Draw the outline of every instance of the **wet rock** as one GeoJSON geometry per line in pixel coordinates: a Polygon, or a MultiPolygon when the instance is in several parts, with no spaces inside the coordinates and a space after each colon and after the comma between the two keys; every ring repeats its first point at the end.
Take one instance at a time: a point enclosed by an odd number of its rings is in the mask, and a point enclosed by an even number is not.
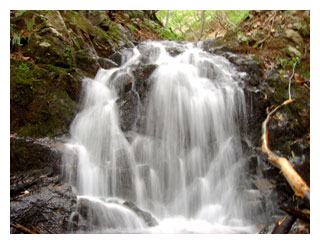
{"type": "MultiPolygon", "coordinates": [[[[310,224],[306,223],[303,221],[299,219],[297,219],[293,224],[290,229],[288,233],[289,234],[310,234],[310,224]]],[[[276,226],[278,221],[282,218],[286,216],[273,216],[273,220],[268,223],[260,230],[260,234],[271,234],[274,229],[276,226]]]]}
{"type": "Polygon", "coordinates": [[[256,189],[247,189],[242,192],[243,199],[245,203],[249,210],[248,217],[257,224],[262,224],[265,222],[266,216],[265,217],[266,207],[264,195],[258,190],[256,189]]]}
{"type": "Polygon", "coordinates": [[[173,57],[175,57],[180,54],[184,52],[185,51],[182,47],[178,47],[179,46],[175,47],[166,47],[166,51],[173,57]]]}
{"type": "Polygon", "coordinates": [[[156,219],[148,212],[142,210],[137,207],[133,202],[127,201],[122,204],[125,206],[126,206],[136,213],[140,218],[142,218],[147,225],[148,226],[150,227],[158,225],[158,223],[156,219]]]}
{"type": "Polygon", "coordinates": [[[310,234],[310,223],[307,223],[299,219],[298,218],[292,226],[288,234],[310,234]]]}
{"type": "MultiPolygon", "coordinates": [[[[272,220],[269,222],[260,230],[259,234],[271,234],[274,229],[277,225],[277,223],[278,219],[274,220],[272,220]]],[[[277,218],[281,219],[280,218],[280,216],[275,216],[274,219],[277,218]]]]}
{"type": "MultiPolygon", "coordinates": [[[[61,172],[61,151],[63,147],[62,143],[58,140],[51,140],[47,138],[39,139],[16,137],[11,137],[10,162],[10,222],[14,224],[19,224],[31,230],[33,226],[39,229],[41,233],[64,233],[68,232],[68,222],[71,214],[74,210],[76,202],[76,197],[73,193],[70,185],[62,183],[61,172]]],[[[12,227],[10,229],[10,233],[22,233],[18,230],[12,227]]]]}
{"type": "MultiPolygon", "coordinates": [[[[67,184],[51,184],[45,187],[38,188],[30,193],[21,195],[15,198],[10,200],[10,223],[19,224],[32,230],[32,225],[33,226],[40,230],[41,233],[53,233],[51,234],[65,233],[69,233],[69,220],[73,211],[76,209],[76,197],[72,190],[71,186],[67,184]]],[[[10,229],[10,233],[21,233],[20,231],[12,227],[10,229]]]]}
{"type": "Polygon", "coordinates": [[[23,194],[27,191],[32,191],[39,188],[40,187],[46,186],[53,183],[55,184],[60,182],[60,176],[55,176],[53,172],[51,167],[46,167],[42,169],[29,170],[29,171],[15,173],[10,175],[10,196],[13,197],[23,194]]]}
{"type": "Polygon", "coordinates": [[[29,139],[21,137],[14,137],[10,139],[10,174],[12,175],[19,172],[23,172],[33,170],[43,170],[48,174],[51,172],[56,175],[60,173],[61,161],[61,154],[58,148],[62,147],[61,143],[53,141],[48,140],[48,141],[32,139],[29,139]]]}
{"type": "Polygon", "coordinates": [[[254,184],[257,188],[261,192],[265,194],[268,194],[272,192],[270,191],[272,191],[274,187],[274,183],[272,183],[268,180],[263,178],[257,179],[253,181],[254,184]]]}
{"type": "Polygon", "coordinates": [[[246,83],[250,86],[256,87],[258,88],[262,81],[263,73],[263,61],[259,58],[255,56],[251,55],[247,56],[237,55],[229,52],[225,52],[223,56],[224,56],[231,62],[236,65],[241,72],[245,72],[249,75],[245,78],[246,83]]]}
{"type": "Polygon", "coordinates": [[[248,169],[247,169],[249,173],[255,175],[253,174],[257,174],[258,164],[258,160],[257,156],[253,155],[248,157],[247,165],[248,169]]]}
{"type": "Polygon", "coordinates": [[[244,88],[244,93],[246,102],[247,120],[247,128],[245,133],[246,137],[250,140],[253,146],[258,147],[260,146],[262,133],[261,135],[261,126],[266,117],[266,113],[265,111],[269,103],[265,98],[265,94],[263,92],[260,88],[252,87],[249,86],[244,88]]]}
{"type": "Polygon", "coordinates": [[[218,38],[211,39],[203,41],[198,42],[198,46],[199,46],[204,50],[210,53],[214,53],[219,55],[226,51],[230,51],[230,49],[226,47],[225,43],[224,43],[222,38],[218,37],[218,38]]]}
{"type": "Polygon", "coordinates": [[[131,130],[134,125],[134,124],[137,119],[138,113],[137,114],[138,104],[138,99],[137,94],[133,91],[129,91],[123,95],[117,102],[119,106],[119,113],[121,130],[125,132],[131,130]]]}
{"type": "Polygon", "coordinates": [[[133,72],[134,80],[134,86],[130,85],[130,89],[125,89],[125,93],[117,100],[119,106],[120,124],[122,131],[126,132],[133,129],[140,128],[140,132],[144,131],[144,118],[146,110],[147,102],[147,95],[151,88],[152,84],[152,79],[150,79],[152,73],[157,67],[157,65],[152,64],[148,65],[141,65],[137,66],[133,72]]]}
{"type": "Polygon", "coordinates": [[[73,214],[71,221],[71,231],[78,233],[107,233],[110,231],[125,231],[129,228],[135,229],[143,226],[139,226],[142,222],[146,226],[152,227],[158,224],[157,222],[151,214],[138,208],[134,203],[130,201],[126,201],[123,203],[121,203],[117,200],[108,200],[107,202],[103,199],[95,199],[79,198],[78,201],[76,210],[73,214]],[[129,208],[130,212],[127,212],[129,208]]]}
{"type": "Polygon", "coordinates": [[[115,52],[115,53],[108,57],[108,59],[109,59],[111,60],[119,66],[121,65],[123,56],[120,52],[115,52]]]}
{"type": "Polygon", "coordinates": [[[91,56],[89,50],[87,49],[83,50],[80,50],[76,52],[75,56],[77,67],[85,72],[87,76],[92,77],[94,77],[96,74],[99,68],[99,64],[97,60],[94,56],[91,56]]]}
{"type": "Polygon", "coordinates": [[[10,149],[10,197],[13,198],[22,194],[26,191],[33,191],[51,184],[57,184],[62,181],[61,172],[61,151],[63,147],[62,142],[46,139],[31,139],[19,137],[12,137],[10,140],[11,151],[10,149]]]}
{"type": "Polygon", "coordinates": [[[119,65],[110,59],[106,58],[103,58],[99,57],[98,60],[98,62],[101,68],[106,69],[115,68],[113,67],[118,67],[119,65]]]}

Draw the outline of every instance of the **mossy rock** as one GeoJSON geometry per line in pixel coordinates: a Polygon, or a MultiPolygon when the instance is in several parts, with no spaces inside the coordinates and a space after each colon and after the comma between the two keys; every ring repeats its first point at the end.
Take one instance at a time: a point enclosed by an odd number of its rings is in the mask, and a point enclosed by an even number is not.
{"type": "MultiPolygon", "coordinates": [[[[121,26],[116,20],[117,11],[10,11],[10,37],[13,38],[14,34],[21,34],[21,39],[11,51],[15,54],[11,60],[10,73],[11,82],[10,89],[10,101],[11,131],[19,135],[36,137],[60,135],[67,132],[70,124],[77,110],[80,97],[81,83],[84,76],[94,77],[99,67],[98,59],[107,58],[120,49],[133,46],[131,38],[125,28],[126,25],[121,26]]],[[[131,11],[130,14],[143,20],[146,14],[142,11],[131,11]]]]}
{"type": "Polygon", "coordinates": [[[66,132],[76,110],[81,87],[81,79],[75,77],[67,70],[63,68],[50,65],[35,65],[24,60],[12,60],[11,69],[10,111],[11,119],[11,130],[21,135],[38,137],[45,136],[55,136],[66,132]]]}
{"type": "Polygon", "coordinates": [[[76,52],[75,56],[76,62],[77,67],[85,72],[87,76],[92,77],[94,77],[97,72],[99,68],[99,64],[97,59],[91,54],[89,49],[84,49],[76,52]]]}
{"type": "MultiPolygon", "coordinates": [[[[310,131],[310,95],[308,90],[303,86],[293,81],[291,88],[292,97],[294,101],[282,109],[276,114],[276,118],[273,119],[270,124],[269,137],[271,149],[276,149],[283,155],[287,157],[291,156],[290,142],[306,136],[310,131]]],[[[279,77],[267,80],[269,87],[266,91],[269,101],[274,105],[279,105],[288,99],[288,90],[289,80],[279,77]]]]}

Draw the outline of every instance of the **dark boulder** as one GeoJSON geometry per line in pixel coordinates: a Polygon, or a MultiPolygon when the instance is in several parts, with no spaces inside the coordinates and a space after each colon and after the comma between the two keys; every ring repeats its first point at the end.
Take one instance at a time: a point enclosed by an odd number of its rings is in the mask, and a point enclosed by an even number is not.
{"type": "Polygon", "coordinates": [[[122,204],[125,206],[126,206],[136,213],[140,218],[142,218],[147,225],[147,226],[152,227],[158,225],[158,223],[157,221],[149,212],[141,210],[141,209],[137,207],[134,203],[130,201],[127,201],[122,204]]]}
{"type": "Polygon", "coordinates": [[[74,212],[70,221],[70,228],[73,233],[113,233],[116,231],[127,233],[127,231],[141,231],[140,228],[156,226],[158,223],[151,214],[138,208],[135,204],[130,201],[127,201],[123,203],[116,199],[112,199],[107,201],[103,198],[99,199],[97,198],[93,199],[84,197],[78,199],[76,211],[74,212]]]}
{"type": "Polygon", "coordinates": [[[14,174],[18,172],[23,172],[33,170],[40,170],[45,169],[45,171],[53,172],[51,173],[55,175],[60,174],[61,164],[61,154],[59,148],[63,147],[62,143],[52,140],[46,139],[38,139],[18,137],[10,137],[10,174],[14,174]]]}
{"type": "Polygon", "coordinates": [[[123,55],[122,53],[118,51],[119,52],[116,52],[108,57],[108,59],[109,59],[113,62],[119,66],[122,64],[123,55]]]}
{"type": "Polygon", "coordinates": [[[98,62],[101,68],[106,69],[115,68],[113,67],[117,67],[120,65],[116,63],[110,59],[106,58],[103,58],[99,57],[98,60],[98,62]]]}
{"type": "MultiPolygon", "coordinates": [[[[16,137],[12,137],[10,145],[11,146],[10,155],[10,223],[15,224],[19,224],[31,230],[35,227],[42,233],[64,233],[68,232],[68,225],[69,219],[76,205],[76,195],[73,193],[70,185],[62,183],[61,170],[61,155],[60,151],[63,147],[62,142],[46,139],[36,139],[16,137]]],[[[11,226],[10,233],[22,233],[17,229],[11,226]]]]}
{"type": "Polygon", "coordinates": [[[125,92],[117,101],[119,108],[120,124],[122,131],[126,132],[130,130],[135,130],[138,128],[140,129],[139,133],[144,131],[145,116],[147,104],[147,96],[152,86],[152,82],[151,75],[158,66],[154,64],[144,65],[143,64],[137,66],[135,70],[132,72],[134,79],[134,85],[132,84],[125,89],[125,92]]]}
{"type": "MultiPolygon", "coordinates": [[[[68,233],[69,227],[69,220],[73,211],[75,210],[76,204],[76,196],[72,191],[71,185],[65,184],[54,184],[54,183],[47,186],[39,188],[29,193],[27,192],[24,194],[16,197],[10,201],[10,223],[15,224],[19,224],[31,230],[33,225],[35,227],[42,233],[50,233],[54,234],[63,233],[68,233]]],[[[13,227],[10,228],[10,233],[22,233],[13,227]]]]}

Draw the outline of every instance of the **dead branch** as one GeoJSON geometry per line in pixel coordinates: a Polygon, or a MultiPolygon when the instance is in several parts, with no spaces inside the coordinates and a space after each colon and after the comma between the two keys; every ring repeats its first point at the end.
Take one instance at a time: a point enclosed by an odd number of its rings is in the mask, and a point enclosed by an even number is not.
{"type": "Polygon", "coordinates": [[[36,227],[32,227],[35,228],[34,231],[31,230],[19,224],[14,224],[10,223],[10,227],[11,226],[23,232],[23,233],[30,234],[41,234],[41,233],[36,227]]]}
{"type": "Polygon", "coordinates": [[[266,26],[268,23],[270,26],[270,22],[272,22],[272,26],[273,26],[273,22],[277,13],[277,10],[273,10],[267,19],[264,21],[263,26],[266,26]]]}
{"type": "Polygon", "coordinates": [[[282,205],[280,207],[281,211],[282,210],[288,214],[292,216],[295,216],[300,219],[308,223],[310,223],[310,210],[305,209],[289,208],[282,205]]]}
{"type": "Polygon", "coordinates": [[[228,31],[228,28],[224,26],[225,25],[221,22],[224,20],[221,20],[222,16],[221,17],[220,12],[215,15],[217,16],[215,16],[218,21],[220,26],[225,30],[228,31]]]}
{"type": "Polygon", "coordinates": [[[306,199],[310,202],[310,188],[306,183],[291,165],[287,158],[281,157],[272,152],[269,146],[268,135],[268,126],[273,116],[281,109],[285,106],[293,102],[294,101],[291,96],[291,81],[294,74],[296,65],[298,61],[297,59],[294,65],[293,72],[290,78],[289,83],[289,99],[285,101],[280,105],[276,107],[270,112],[265,120],[262,125],[262,151],[268,155],[268,159],[273,163],[273,165],[280,169],[285,178],[295,193],[295,195],[306,199]]]}
{"type": "Polygon", "coordinates": [[[294,76],[295,72],[295,70],[297,63],[305,57],[307,53],[307,46],[305,46],[305,52],[303,56],[299,59],[296,60],[293,66],[292,74],[291,75],[289,79],[289,84],[288,89],[289,99],[291,99],[291,88],[292,80],[294,76]]]}
{"type": "Polygon", "coordinates": [[[268,33],[265,38],[257,42],[256,44],[258,47],[261,43],[262,46],[263,44],[270,36],[271,32],[273,28],[274,20],[276,16],[277,12],[277,10],[275,10],[266,20],[263,25],[265,26],[268,21],[269,26],[271,21],[271,27],[270,25],[268,33]]]}

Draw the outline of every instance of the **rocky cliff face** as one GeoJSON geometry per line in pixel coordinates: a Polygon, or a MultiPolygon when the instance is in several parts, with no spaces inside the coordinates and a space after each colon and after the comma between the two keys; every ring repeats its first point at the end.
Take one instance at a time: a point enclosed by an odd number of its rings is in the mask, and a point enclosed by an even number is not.
{"type": "Polygon", "coordinates": [[[140,36],[143,40],[147,38],[160,39],[159,35],[149,26],[154,25],[161,28],[154,16],[147,11],[20,11],[12,11],[10,20],[11,34],[11,46],[10,69],[11,84],[10,89],[10,100],[11,132],[24,136],[40,137],[61,135],[67,133],[69,125],[75,114],[81,93],[81,82],[84,76],[94,77],[99,67],[109,68],[117,64],[107,58],[123,48],[132,47],[138,40],[138,28],[145,34],[140,36]]]}
{"type": "MultiPolygon", "coordinates": [[[[36,227],[43,233],[63,233],[69,231],[72,212],[77,208],[76,199],[70,186],[64,183],[60,176],[60,151],[64,148],[58,139],[35,139],[42,137],[54,137],[67,134],[71,122],[78,110],[81,97],[81,82],[84,77],[94,77],[99,67],[110,68],[121,65],[122,59],[122,49],[135,46],[145,39],[163,39],[156,30],[161,27],[151,11],[11,11],[10,99],[11,135],[10,167],[11,223],[19,223],[29,228],[36,227]]],[[[240,42],[236,34],[232,39],[229,35],[222,39],[206,41],[202,43],[203,49],[208,52],[225,56],[241,71],[247,73],[244,87],[247,105],[248,124],[243,137],[243,146],[249,158],[245,177],[250,179],[251,188],[258,192],[254,201],[261,201],[261,210],[266,211],[275,216],[284,214],[277,207],[282,204],[293,204],[291,200],[292,191],[277,169],[272,167],[260,150],[261,125],[266,116],[266,107],[273,105],[278,105],[287,99],[288,80],[279,74],[275,68],[266,69],[262,58],[250,55],[241,55],[240,42]]],[[[295,101],[279,113],[270,125],[270,146],[275,152],[288,158],[305,180],[309,183],[309,136],[310,98],[309,91],[303,83],[293,82],[292,93],[295,101]]],[[[143,126],[143,108],[139,112],[140,118],[137,119],[137,96],[131,89],[131,82],[129,78],[123,92],[117,102],[119,107],[121,127],[122,131],[130,131],[136,124],[143,126]]],[[[144,105],[150,85],[149,78],[156,66],[142,64],[134,72],[136,90],[144,105]]],[[[179,50],[170,50],[173,56],[179,54],[179,50]]],[[[11,226],[11,233],[21,233],[16,229],[11,226]]],[[[139,50],[143,53],[143,44],[139,44],[139,50]]]]}

